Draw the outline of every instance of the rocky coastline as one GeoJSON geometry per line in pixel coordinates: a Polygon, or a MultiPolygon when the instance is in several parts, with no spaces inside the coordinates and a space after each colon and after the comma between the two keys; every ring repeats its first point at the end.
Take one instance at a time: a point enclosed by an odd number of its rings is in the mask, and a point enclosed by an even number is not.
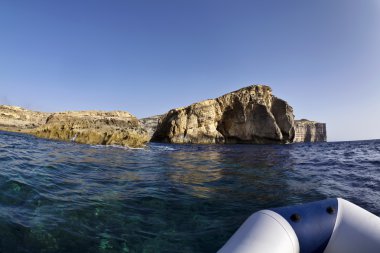
{"type": "Polygon", "coordinates": [[[0,105],[0,129],[7,131],[21,132],[29,129],[33,129],[44,124],[46,120],[49,115],[49,113],[38,112],[25,109],[21,107],[16,106],[0,105]]]}
{"type": "Polygon", "coordinates": [[[128,112],[122,111],[113,111],[109,112],[99,111],[72,111],[57,113],[46,113],[36,112],[13,106],[0,106],[0,130],[25,133],[29,134],[42,138],[67,141],[73,141],[79,143],[97,145],[116,145],[132,147],[142,147],[149,141],[149,137],[146,131],[140,124],[137,118],[128,112]]]}
{"type": "Polygon", "coordinates": [[[164,114],[145,118],[139,120],[131,114],[125,111],[73,111],[54,113],[48,113],[32,111],[16,106],[0,105],[0,130],[26,133],[42,138],[97,145],[116,145],[132,147],[142,147],[149,141],[153,142],[203,144],[253,143],[257,144],[276,143],[283,144],[299,142],[313,142],[326,141],[326,124],[307,120],[295,120],[292,107],[285,101],[273,95],[271,87],[264,85],[253,85],[226,94],[214,99],[205,100],[185,107],[173,109],[164,114]]]}

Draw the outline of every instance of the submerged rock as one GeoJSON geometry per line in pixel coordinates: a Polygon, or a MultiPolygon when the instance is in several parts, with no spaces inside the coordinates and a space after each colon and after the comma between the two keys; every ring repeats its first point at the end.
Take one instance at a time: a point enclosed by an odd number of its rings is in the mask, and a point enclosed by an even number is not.
{"type": "Polygon", "coordinates": [[[326,128],[326,124],[308,120],[306,119],[302,119],[300,120],[296,120],[295,123],[295,137],[294,142],[325,142],[327,139],[326,128]]]}
{"type": "Polygon", "coordinates": [[[44,138],[70,141],[71,140],[79,143],[109,145],[117,145],[133,147],[141,147],[149,140],[146,130],[141,127],[136,117],[125,111],[113,111],[109,112],[97,111],[68,111],[70,112],[55,113],[51,114],[47,119],[45,124],[28,132],[36,136],[44,138]]]}
{"type": "Polygon", "coordinates": [[[162,117],[152,138],[152,141],[174,143],[197,143],[201,144],[216,143],[289,143],[293,141],[294,137],[294,120],[293,109],[287,102],[272,95],[272,91],[269,86],[261,85],[253,85],[248,87],[229,93],[215,99],[211,99],[196,103],[186,107],[170,110],[167,114],[162,117]]]}

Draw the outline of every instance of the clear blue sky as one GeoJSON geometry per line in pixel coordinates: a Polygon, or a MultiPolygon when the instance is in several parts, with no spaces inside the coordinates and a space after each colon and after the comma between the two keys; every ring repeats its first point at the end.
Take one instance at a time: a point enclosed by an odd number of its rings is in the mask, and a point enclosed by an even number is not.
{"type": "Polygon", "coordinates": [[[271,85],[275,95],[286,100],[293,106],[296,117],[327,122],[328,140],[380,139],[380,0],[250,0],[246,1],[234,0],[76,0],[55,1],[47,0],[1,0],[0,5],[0,104],[18,105],[41,111],[56,111],[93,109],[110,110],[126,110],[139,117],[163,113],[172,108],[183,106],[208,98],[212,98],[251,84],[260,83],[271,85]]]}

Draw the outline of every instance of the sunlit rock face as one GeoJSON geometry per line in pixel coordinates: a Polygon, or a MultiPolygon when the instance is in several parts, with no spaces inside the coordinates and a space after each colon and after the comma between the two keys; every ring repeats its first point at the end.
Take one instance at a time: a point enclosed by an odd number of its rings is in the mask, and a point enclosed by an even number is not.
{"type": "Polygon", "coordinates": [[[38,112],[29,110],[16,106],[0,105],[0,129],[6,130],[17,131],[21,131],[25,129],[32,129],[37,127],[45,123],[47,118],[50,115],[47,113],[38,112]]]}
{"type": "Polygon", "coordinates": [[[55,113],[51,114],[47,119],[45,124],[28,132],[38,137],[61,140],[71,140],[80,143],[90,144],[115,145],[134,147],[142,147],[149,139],[146,130],[141,127],[139,122],[136,117],[125,111],[113,111],[109,112],[97,111],[68,111],[70,112],[55,113]]]}
{"type": "Polygon", "coordinates": [[[200,144],[223,143],[289,143],[293,141],[294,137],[294,120],[293,109],[287,102],[272,95],[272,91],[269,86],[261,85],[253,85],[248,87],[229,93],[215,99],[211,99],[189,105],[191,106],[171,110],[165,115],[161,119],[153,136],[151,141],[174,143],[196,143],[200,144]]]}
{"type": "Polygon", "coordinates": [[[59,140],[74,141],[79,143],[90,144],[117,145],[133,147],[142,147],[149,139],[147,132],[140,124],[136,117],[125,111],[113,111],[109,112],[99,111],[85,111],[54,113],[47,113],[37,112],[14,106],[6,106],[2,105],[0,108],[0,130],[21,132],[36,135],[34,136],[45,138],[59,140]]]}
{"type": "Polygon", "coordinates": [[[307,119],[304,119],[300,120],[296,120],[295,123],[295,137],[294,142],[323,142],[327,141],[326,124],[308,120],[307,119]]]}
{"type": "Polygon", "coordinates": [[[156,115],[154,116],[148,117],[139,119],[139,121],[142,127],[147,131],[150,140],[157,128],[157,126],[159,122],[165,115],[156,115]]]}

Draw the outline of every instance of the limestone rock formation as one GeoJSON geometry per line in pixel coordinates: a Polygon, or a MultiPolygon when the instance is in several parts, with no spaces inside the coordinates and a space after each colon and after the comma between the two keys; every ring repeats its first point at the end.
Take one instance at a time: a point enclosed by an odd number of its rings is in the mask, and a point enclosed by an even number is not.
{"type": "Polygon", "coordinates": [[[253,85],[248,87],[229,93],[215,99],[211,99],[189,105],[191,106],[171,110],[161,119],[153,136],[151,141],[174,143],[197,143],[201,144],[216,143],[291,143],[294,138],[294,117],[292,107],[286,102],[272,95],[272,91],[269,86],[261,85],[253,85]]]}
{"type": "Polygon", "coordinates": [[[326,128],[326,124],[324,123],[319,123],[314,121],[310,121],[306,119],[302,119],[300,120],[296,120],[295,123],[295,137],[294,142],[325,142],[327,139],[326,128]]]}
{"type": "Polygon", "coordinates": [[[140,124],[136,117],[127,112],[121,111],[104,112],[102,111],[85,111],[54,113],[45,113],[32,111],[16,106],[6,106],[2,105],[0,108],[0,129],[7,131],[14,131],[32,134],[38,137],[67,141],[72,140],[79,143],[113,145],[119,145],[133,147],[142,147],[150,138],[145,130],[140,124]]]}
{"type": "Polygon", "coordinates": [[[47,113],[31,111],[17,106],[0,105],[0,130],[15,131],[32,134],[38,137],[68,141],[73,140],[80,143],[131,146],[129,147],[140,147],[150,140],[155,142],[208,144],[213,143],[281,143],[326,141],[326,124],[307,120],[294,121],[293,108],[285,101],[274,96],[270,87],[263,85],[253,85],[224,95],[215,99],[210,99],[181,108],[173,109],[167,113],[137,120],[133,115],[124,111],[114,111],[110,112],[98,111],[84,111],[56,113],[47,113]]]}
{"type": "Polygon", "coordinates": [[[165,115],[156,115],[154,116],[148,117],[139,119],[141,125],[147,132],[150,140],[157,128],[157,126],[159,122],[165,115]]]}
{"type": "Polygon", "coordinates": [[[32,129],[37,127],[45,123],[47,118],[50,115],[47,113],[37,112],[29,110],[16,106],[0,105],[0,129],[4,130],[13,131],[21,131],[27,129],[32,129]]]}
{"type": "Polygon", "coordinates": [[[127,112],[121,111],[104,112],[102,111],[68,111],[70,112],[56,113],[51,114],[47,119],[45,124],[28,132],[38,137],[68,141],[71,140],[79,143],[92,144],[113,145],[117,145],[133,147],[142,147],[149,139],[146,131],[141,127],[137,118],[127,112]]]}

